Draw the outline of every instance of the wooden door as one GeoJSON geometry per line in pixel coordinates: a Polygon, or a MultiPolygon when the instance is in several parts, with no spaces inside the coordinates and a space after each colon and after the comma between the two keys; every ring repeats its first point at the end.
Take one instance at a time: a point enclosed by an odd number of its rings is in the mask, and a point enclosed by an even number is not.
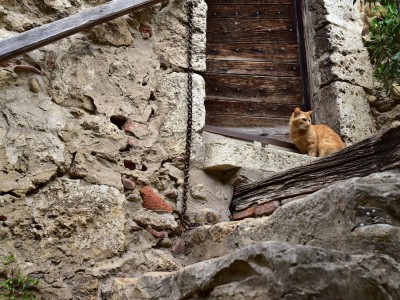
{"type": "Polygon", "coordinates": [[[295,106],[309,108],[308,97],[306,89],[307,81],[305,66],[304,46],[302,32],[301,14],[296,13],[300,10],[300,0],[206,0],[208,5],[206,58],[207,70],[205,75],[206,87],[206,125],[234,128],[244,130],[258,129],[259,133],[273,135],[277,132],[281,135],[286,133],[290,116],[295,106]]]}

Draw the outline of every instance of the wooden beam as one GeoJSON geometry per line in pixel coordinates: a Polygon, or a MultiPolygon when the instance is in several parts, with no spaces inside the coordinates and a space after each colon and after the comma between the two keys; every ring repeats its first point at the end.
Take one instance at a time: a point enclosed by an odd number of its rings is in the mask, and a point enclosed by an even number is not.
{"type": "Polygon", "coordinates": [[[310,194],[330,185],[336,182],[355,177],[362,177],[374,173],[396,168],[400,168],[400,125],[387,131],[348,147],[327,157],[319,159],[307,165],[291,169],[281,173],[276,174],[264,180],[239,186],[234,191],[233,199],[231,205],[231,212],[240,211],[251,206],[278,200],[280,201],[310,194]]]}
{"type": "Polygon", "coordinates": [[[163,1],[164,0],[112,0],[111,2],[65,18],[30,30],[7,39],[0,41],[0,63],[51,43],[74,34],[91,28],[95,26],[109,21],[129,13],[136,11],[163,1]]]}
{"type": "Polygon", "coordinates": [[[261,136],[252,135],[224,128],[207,125],[204,126],[204,131],[217,134],[242,140],[254,142],[255,141],[259,142],[263,145],[269,145],[267,144],[273,145],[298,151],[295,145],[292,143],[287,142],[261,136]]]}

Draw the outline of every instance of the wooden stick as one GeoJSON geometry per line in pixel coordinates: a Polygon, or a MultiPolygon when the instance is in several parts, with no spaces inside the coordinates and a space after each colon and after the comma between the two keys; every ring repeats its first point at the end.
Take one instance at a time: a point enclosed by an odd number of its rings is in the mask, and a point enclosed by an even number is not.
{"type": "Polygon", "coordinates": [[[51,43],[74,34],[91,28],[95,26],[109,21],[129,13],[136,11],[163,1],[164,0],[113,0],[111,2],[65,18],[30,30],[7,39],[0,41],[0,63],[51,43]]]}

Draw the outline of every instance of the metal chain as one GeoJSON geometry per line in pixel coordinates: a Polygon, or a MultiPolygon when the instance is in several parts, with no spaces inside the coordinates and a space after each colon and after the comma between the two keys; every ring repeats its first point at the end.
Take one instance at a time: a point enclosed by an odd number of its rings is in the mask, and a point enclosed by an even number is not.
{"type": "Polygon", "coordinates": [[[185,155],[184,172],[183,195],[182,203],[181,220],[181,225],[182,231],[188,227],[187,208],[187,204],[189,188],[189,178],[191,154],[192,132],[192,122],[193,114],[192,116],[193,96],[192,92],[193,88],[193,70],[192,63],[193,49],[192,45],[193,25],[193,4],[191,0],[186,2],[188,18],[188,75],[187,98],[187,125],[186,138],[185,155]]]}

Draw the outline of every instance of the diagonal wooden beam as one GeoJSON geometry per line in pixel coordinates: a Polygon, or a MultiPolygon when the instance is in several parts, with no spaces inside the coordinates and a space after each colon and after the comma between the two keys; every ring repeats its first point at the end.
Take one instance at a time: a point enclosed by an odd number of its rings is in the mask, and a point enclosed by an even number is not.
{"type": "Polygon", "coordinates": [[[319,190],[336,182],[354,177],[363,177],[376,172],[380,172],[391,169],[400,168],[400,125],[370,138],[364,140],[326,157],[317,160],[309,164],[288,170],[274,175],[261,181],[242,185],[235,188],[231,205],[231,212],[240,211],[252,206],[257,206],[261,204],[270,202],[296,198],[310,194],[319,190]]]}
{"type": "Polygon", "coordinates": [[[164,0],[113,0],[108,3],[65,18],[30,30],[4,40],[0,40],[0,63],[51,43],[74,34],[91,28],[95,26],[109,21],[129,13],[136,11],[163,1],[164,0]]]}
{"type": "Polygon", "coordinates": [[[298,150],[294,144],[292,143],[287,142],[261,136],[250,134],[243,133],[228,129],[220,127],[208,125],[205,125],[203,129],[204,131],[217,134],[242,140],[247,141],[252,141],[250,142],[256,141],[262,143],[263,145],[267,145],[269,144],[281,147],[290,149],[295,151],[298,152],[298,150]]]}

